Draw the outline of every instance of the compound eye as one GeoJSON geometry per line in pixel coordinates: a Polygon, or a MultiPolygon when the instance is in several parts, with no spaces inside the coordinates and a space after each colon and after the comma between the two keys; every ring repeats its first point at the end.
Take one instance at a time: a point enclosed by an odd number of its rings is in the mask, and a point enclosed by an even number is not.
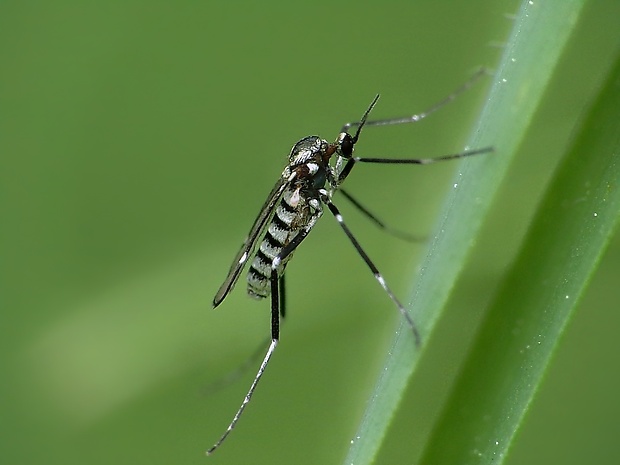
{"type": "Polygon", "coordinates": [[[352,155],[354,146],[354,142],[352,136],[347,133],[342,133],[340,137],[340,151],[342,156],[349,159],[352,155]]]}

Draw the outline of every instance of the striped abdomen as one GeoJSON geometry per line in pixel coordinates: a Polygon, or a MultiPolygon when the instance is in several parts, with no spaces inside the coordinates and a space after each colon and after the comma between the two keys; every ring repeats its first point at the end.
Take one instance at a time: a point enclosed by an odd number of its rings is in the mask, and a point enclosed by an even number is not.
{"type": "MultiPolygon", "coordinates": [[[[300,197],[299,189],[289,187],[283,194],[282,198],[276,209],[258,249],[250,266],[247,277],[248,284],[247,291],[250,296],[259,299],[265,298],[270,295],[270,279],[273,261],[276,256],[281,253],[283,247],[291,241],[307,225],[314,222],[321,215],[322,211],[308,205],[306,198],[300,197]]],[[[287,263],[294,254],[290,253],[278,266],[277,271],[278,276],[282,275],[287,263]]]]}

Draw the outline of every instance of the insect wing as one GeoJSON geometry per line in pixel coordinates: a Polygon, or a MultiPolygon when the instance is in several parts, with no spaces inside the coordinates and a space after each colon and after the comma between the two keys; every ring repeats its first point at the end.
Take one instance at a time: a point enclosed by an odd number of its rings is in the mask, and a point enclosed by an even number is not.
{"type": "Polygon", "coordinates": [[[213,308],[217,307],[224,299],[233,288],[250,256],[262,232],[273,214],[275,207],[279,201],[290,180],[281,176],[269,195],[253,225],[244,243],[235,258],[232,264],[229,272],[225,280],[215,295],[213,302],[213,308]]]}

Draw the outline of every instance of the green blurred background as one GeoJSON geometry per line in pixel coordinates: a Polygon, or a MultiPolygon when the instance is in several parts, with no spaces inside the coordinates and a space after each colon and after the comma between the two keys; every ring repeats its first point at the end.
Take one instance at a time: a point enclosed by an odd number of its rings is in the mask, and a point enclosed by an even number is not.
{"type": "MultiPolygon", "coordinates": [[[[204,2],[4,2],[0,11],[0,133],[2,160],[2,332],[3,374],[1,450],[5,463],[119,464],[280,463],[341,463],[399,317],[334,222],[326,215],[288,268],[289,312],[277,353],[242,421],[222,449],[209,460],[202,455],[226,427],[252,379],[254,368],[235,383],[208,395],[207,387],[245,360],[269,333],[268,303],[247,299],[243,284],[214,312],[211,299],[296,140],[310,133],[333,139],[344,122],[358,119],[376,93],[382,93],[373,117],[400,116],[425,109],[466,80],[479,66],[495,66],[519,2],[469,1],[449,2],[316,3],[309,6],[272,3],[224,5],[204,2]]],[[[419,453],[481,314],[524,232],[537,199],[617,49],[618,2],[608,1],[587,8],[480,239],[451,304],[449,318],[440,323],[376,463],[411,463],[419,453]]],[[[509,464],[613,462],[620,411],[616,334],[619,321],[620,241],[615,239],[581,305],[509,459],[509,464]]],[[[347,182],[349,190],[391,225],[422,235],[431,234],[434,216],[455,165],[447,163],[428,167],[359,166],[347,182]]],[[[430,156],[460,151],[491,78],[418,126],[367,129],[358,147],[358,155],[403,157],[430,156]]],[[[424,244],[409,245],[381,234],[355,211],[343,205],[345,218],[398,294],[404,297],[424,244]]]]}

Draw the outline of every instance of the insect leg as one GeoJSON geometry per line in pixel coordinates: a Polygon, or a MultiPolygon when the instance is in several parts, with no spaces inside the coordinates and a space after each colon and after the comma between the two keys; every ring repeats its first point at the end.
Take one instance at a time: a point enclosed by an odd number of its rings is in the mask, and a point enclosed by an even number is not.
{"type": "Polygon", "coordinates": [[[325,203],[359,254],[370,269],[376,279],[394,303],[411,328],[415,338],[416,345],[420,346],[421,338],[418,330],[413,320],[405,308],[396,297],[389,287],[381,274],[370,258],[363,249],[346,224],[337,207],[332,202],[327,193],[321,193],[321,201],[325,203]]]}
{"type": "Polygon", "coordinates": [[[270,281],[271,289],[271,335],[272,341],[279,341],[279,334],[280,312],[281,311],[279,295],[279,278],[275,266],[272,266],[270,281]]]}
{"type": "Polygon", "coordinates": [[[338,189],[339,192],[348,200],[363,214],[380,228],[389,234],[409,242],[418,242],[422,240],[422,238],[413,235],[406,232],[395,229],[392,228],[380,220],[356,199],[343,189],[338,189]]]}
{"type": "Polygon", "coordinates": [[[282,319],[285,317],[286,311],[286,301],[285,282],[285,278],[284,274],[280,277],[279,282],[280,306],[280,315],[282,319]]]}
{"type": "Polygon", "coordinates": [[[365,163],[388,164],[409,164],[426,165],[444,161],[462,158],[469,156],[491,152],[495,151],[493,147],[484,147],[484,148],[460,152],[460,153],[431,158],[394,159],[392,158],[378,158],[352,157],[348,159],[344,167],[338,175],[334,188],[337,189],[344,181],[351,171],[356,162],[365,163]]]}
{"type": "MultiPolygon", "coordinates": [[[[424,112],[404,117],[378,120],[365,121],[364,118],[358,122],[354,122],[345,124],[341,132],[346,132],[350,127],[368,126],[380,126],[387,125],[404,124],[417,122],[427,117],[448,104],[472,87],[474,83],[489,72],[485,68],[481,68],[475,73],[463,84],[442,100],[433,105],[424,112]]],[[[371,110],[376,102],[376,97],[370,107],[371,110]]]]}
{"type": "Polygon", "coordinates": [[[232,420],[227,429],[217,442],[205,453],[210,456],[224,441],[234,428],[250,400],[263,374],[278,343],[279,337],[279,320],[280,316],[279,301],[279,288],[278,284],[279,280],[275,266],[272,270],[270,279],[271,287],[271,342],[257,373],[241,405],[232,420]]]}
{"type": "Polygon", "coordinates": [[[234,428],[250,400],[274,352],[279,340],[279,333],[280,315],[284,316],[285,312],[284,303],[284,293],[281,298],[280,291],[284,291],[284,275],[278,277],[278,269],[283,260],[287,258],[305,238],[318,218],[319,214],[287,244],[277,256],[273,259],[270,279],[271,295],[271,342],[257,373],[242,403],[225,432],[220,438],[205,454],[211,455],[223,442],[234,428]]]}
{"type": "Polygon", "coordinates": [[[411,164],[426,165],[448,160],[451,160],[484,153],[493,152],[493,147],[484,147],[484,148],[460,152],[461,153],[447,155],[433,158],[403,159],[381,158],[371,158],[355,157],[351,158],[356,162],[367,163],[392,164],[411,164]]]}

